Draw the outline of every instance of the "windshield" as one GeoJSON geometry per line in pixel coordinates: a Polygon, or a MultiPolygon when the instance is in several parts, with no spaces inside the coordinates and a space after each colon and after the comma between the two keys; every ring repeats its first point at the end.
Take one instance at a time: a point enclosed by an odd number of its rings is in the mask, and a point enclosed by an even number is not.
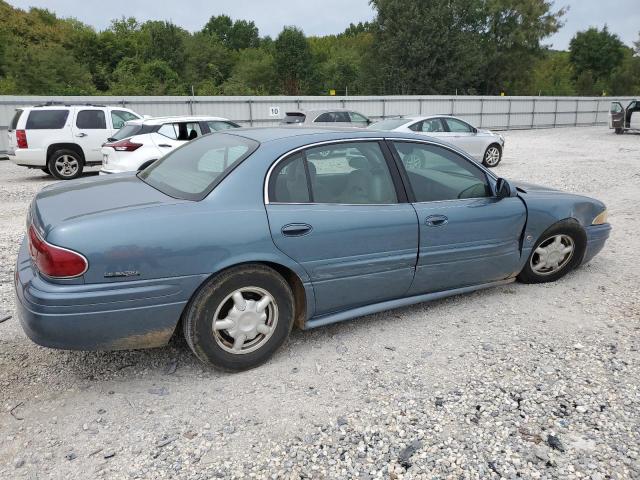
{"type": "Polygon", "coordinates": [[[407,119],[387,119],[389,120],[384,120],[371,124],[368,128],[375,130],[392,130],[401,126],[409,122],[407,119]]]}
{"type": "Polygon", "coordinates": [[[139,173],[139,178],[156,189],[172,197],[187,200],[201,200],[238,164],[254,152],[259,144],[252,140],[239,136],[221,133],[214,133],[188,143],[170,153],[139,173]]]}

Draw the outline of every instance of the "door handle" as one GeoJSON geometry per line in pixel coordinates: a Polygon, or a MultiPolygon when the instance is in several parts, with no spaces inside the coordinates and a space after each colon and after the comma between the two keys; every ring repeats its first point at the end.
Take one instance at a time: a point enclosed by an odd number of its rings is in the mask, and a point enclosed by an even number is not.
{"type": "Polygon", "coordinates": [[[448,219],[446,216],[442,215],[432,215],[428,217],[427,217],[425,222],[427,226],[431,226],[435,227],[438,226],[442,226],[448,223],[448,219]]]}
{"type": "Polygon", "coordinates": [[[308,234],[313,230],[311,225],[300,223],[302,224],[289,224],[282,227],[281,231],[284,236],[296,237],[297,236],[303,236],[308,234]]]}
{"type": "Polygon", "coordinates": [[[87,136],[87,134],[83,132],[81,132],[75,135],[78,137],[83,137],[87,136]]]}
{"type": "Polygon", "coordinates": [[[166,148],[171,148],[172,146],[168,144],[160,144],[157,146],[161,147],[166,148]]]}

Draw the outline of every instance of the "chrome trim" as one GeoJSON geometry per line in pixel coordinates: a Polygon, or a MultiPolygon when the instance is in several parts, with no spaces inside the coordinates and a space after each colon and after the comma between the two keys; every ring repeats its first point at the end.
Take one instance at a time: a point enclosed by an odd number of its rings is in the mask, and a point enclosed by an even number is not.
{"type": "MultiPolygon", "coordinates": [[[[386,139],[379,137],[358,137],[360,138],[325,140],[327,141],[317,142],[298,147],[287,152],[276,159],[268,169],[263,187],[263,196],[265,205],[269,205],[271,202],[269,201],[268,190],[270,179],[272,172],[279,163],[288,157],[300,151],[318,146],[343,143],[365,142],[372,141],[378,142],[386,139]]],[[[287,202],[279,202],[283,204],[292,204],[287,202]]],[[[331,206],[336,204],[327,204],[331,206]]],[[[311,203],[303,203],[306,205],[311,203]]]]}

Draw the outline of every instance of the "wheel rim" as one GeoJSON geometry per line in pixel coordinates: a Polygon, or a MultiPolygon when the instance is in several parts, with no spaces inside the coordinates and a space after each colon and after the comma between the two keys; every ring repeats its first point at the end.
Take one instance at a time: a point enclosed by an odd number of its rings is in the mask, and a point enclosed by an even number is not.
{"type": "Polygon", "coordinates": [[[63,155],[55,159],[54,166],[57,173],[64,177],[74,176],[77,172],[79,167],[79,163],[77,159],[70,155],[63,155]]]}
{"type": "Polygon", "coordinates": [[[549,275],[557,272],[561,270],[570,262],[575,250],[575,244],[571,236],[560,234],[550,237],[541,243],[535,250],[530,260],[531,269],[538,275],[549,275]]]}
{"type": "Polygon", "coordinates": [[[274,298],[265,290],[258,287],[244,287],[233,292],[222,301],[216,310],[213,318],[212,329],[217,344],[224,350],[233,354],[245,354],[255,351],[263,346],[274,333],[278,320],[278,310],[274,298]]]}
{"type": "Polygon", "coordinates": [[[489,166],[496,166],[500,159],[500,152],[498,148],[496,147],[491,147],[489,148],[488,148],[485,154],[485,163],[489,166]]]}

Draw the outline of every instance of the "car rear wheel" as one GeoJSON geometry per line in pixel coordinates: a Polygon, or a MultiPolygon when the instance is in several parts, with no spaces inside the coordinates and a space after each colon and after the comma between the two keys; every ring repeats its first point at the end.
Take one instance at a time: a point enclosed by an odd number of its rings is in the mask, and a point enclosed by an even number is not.
{"type": "Polygon", "coordinates": [[[48,175],[51,175],[51,173],[48,167],[44,167],[40,169],[43,171],[41,172],[43,172],[48,175]]]}
{"type": "Polygon", "coordinates": [[[277,272],[263,265],[247,265],[229,269],[208,281],[197,293],[188,306],[183,317],[184,335],[188,344],[197,357],[205,363],[224,370],[239,371],[254,368],[267,361],[276,350],[284,343],[292,328],[294,316],[294,300],[290,286],[277,272]]]}
{"type": "Polygon", "coordinates": [[[578,266],[582,260],[586,246],[586,234],[580,225],[573,221],[563,221],[553,226],[543,233],[534,246],[525,266],[518,276],[518,280],[524,283],[543,283],[556,281],[578,266]]]}
{"type": "Polygon", "coordinates": [[[485,152],[482,163],[486,166],[490,168],[496,167],[501,161],[502,151],[498,145],[493,144],[488,147],[485,152]]]}
{"type": "Polygon", "coordinates": [[[54,152],[49,158],[47,163],[47,167],[50,173],[56,178],[62,180],[68,180],[76,178],[82,174],[84,163],[80,155],[75,151],[66,149],[62,149],[54,152]]]}

